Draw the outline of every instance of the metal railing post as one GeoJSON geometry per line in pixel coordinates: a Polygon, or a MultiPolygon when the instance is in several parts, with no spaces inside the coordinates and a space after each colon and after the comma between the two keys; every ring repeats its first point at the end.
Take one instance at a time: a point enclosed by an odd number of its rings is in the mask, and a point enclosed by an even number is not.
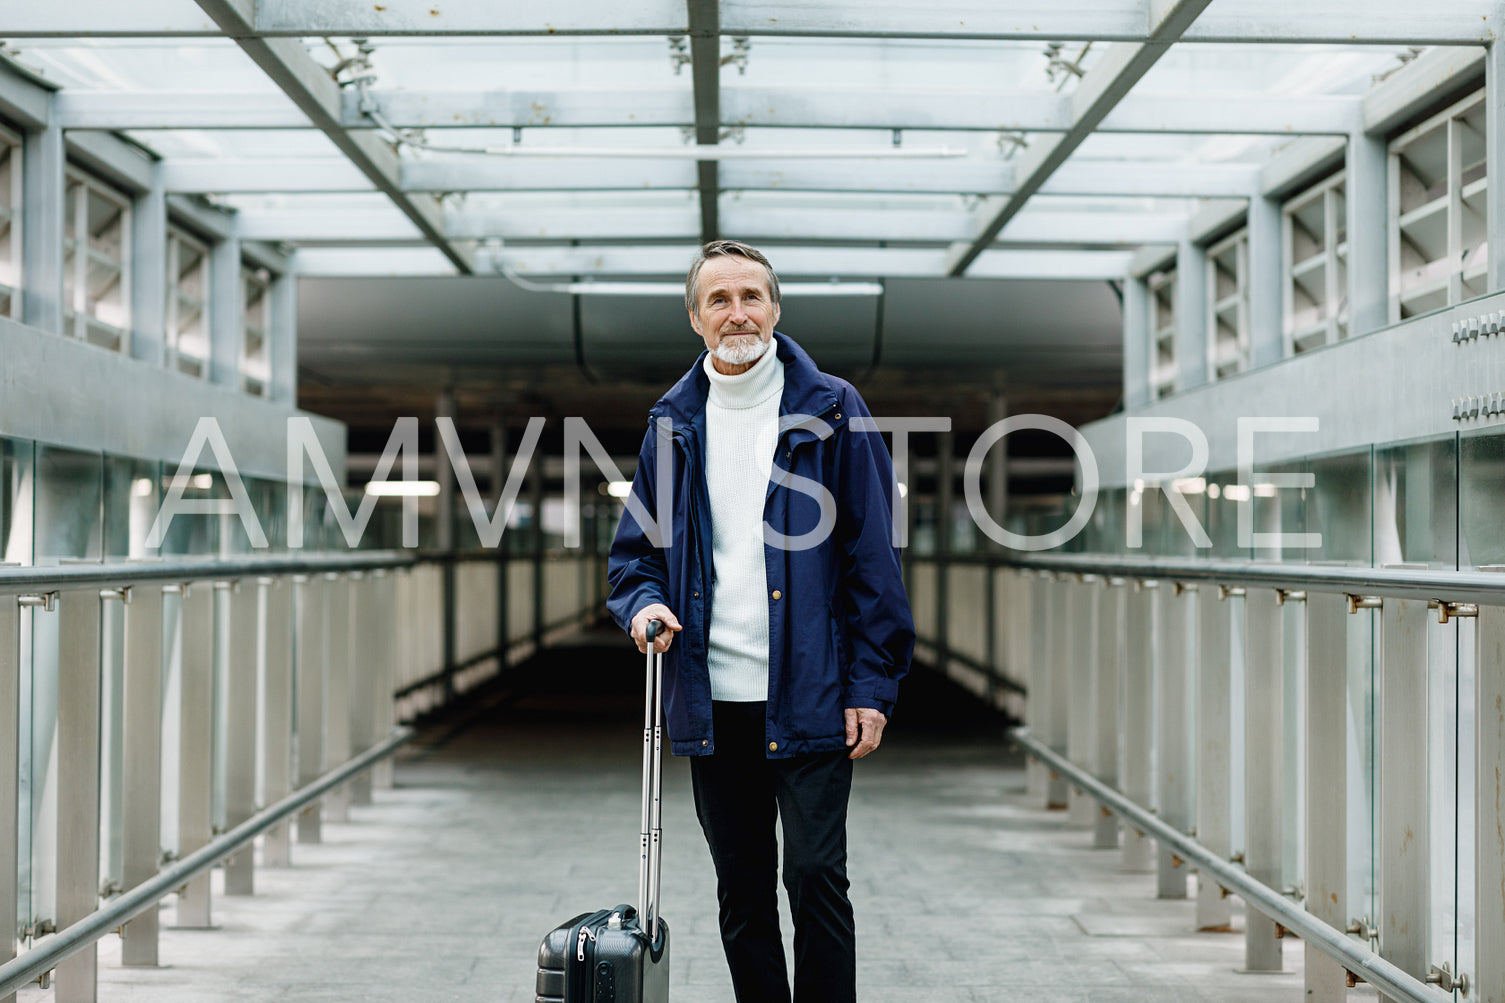
{"type": "MultiPolygon", "coordinates": [[[[350,721],[351,575],[325,574],[326,629],[324,651],[325,664],[324,741],[321,773],[349,760],[351,751],[350,721]]],[[[341,823],[348,821],[349,789],[340,785],[323,800],[324,820],[341,823]]]]}
{"type": "MultiPolygon", "coordinates": [[[[1123,654],[1123,581],[1104,577],[1101,587],[1094,591],[1098,609],[1096,621],[1097,633],[1093,708],[1095,745],[1092,757],[1094,775],[1108,785],[1117,785],[1119,766],[1119,735],[1118,726],[1120,677],[1123,654]]],[[[1118,819],[1104,807],[1091,802],[1095,807],[1093,847],[1107,849],[1119,846],[1118,819]]]]}
{"type": "MultiPolygon", "coordinates": [[[[19,639],[20,609],[15,596],[5,596],[0,601],[0,965],[14,957],[18,930],[18,868],[20,693],[19,639]]],[[[14,1003],[14,994],[0,995],[0,1003],[14,1003]]]]}
{"type": "MultiPolygon", "coordinates": [[[[1063,608],[1066,618],[1063,667],[1069,684],[1067,755],[1074,762],[1091,768],[1096,747],[1094,728],[1096,721],[1094,695],[1095,667],[1094,593],[1098,590],[1095,577],[1070,580],[1064,583],[1065,597],[1063,608]]],[[[1096,803],[1075,785],[1069,787],[1068,800],[1071,825],[1083,828],[1093,828],[1098,814],[1096,803]]]]}
{"type": "MultiPolygon", "coordinates": [[[[57,599],[57,614],[59,618],[57,749],[57,926],[61,929],[96,911],[100,895],[100,742],[101,679],[101,599],[98,587],[64,592],[57,599]]],[[[97,948],[93,945],[57,965],[55,999],[60,1003],[92,1003],[97,997],[97,948]]]]}
{"type": "MultiPolygon", "coordinates": [[[[1199,841],[1225,861],[1231,854],[1231,726],[1232,720],[1230,610],[1221,589],[1206,583],[1196,593],[1198,623],[1197,638],[1197,765],[1196,830],[1199,841]]],[[[1205,931],[1226,931],[1231,929],[1231,906],[1222,889],[1208,875],[1199,873],[1196,909],[1196,928],[1205,931]]]]}
{"type": "MultiPolygon", "coordinates": [[[[290,577],[260,577],[258,587],[263,629],[259,632],[262,691],[261,736],[260,804],[273,804],[292,791],[294,594],[296,588],[290,577]]],[[[288,867],[291,862],[291,828],[289,822],[279,822],[262,836],[262,860],[266,867],[288,867]]]]}
{"type": "MultiPolygon", "coordinates": [[[[1305,903],[1313,916],[1342,932],[1347,928],[1347,727],[1347,599],[1340,593],[1310,593],[1305,603],[1307,658],[1306,695],[1305,827],[1305,903]]],[[[1306,997],[1312,1003],[1340,1003],[1347,998],[1346,976],[1341,965],[1308,942],[1305,947],[1304,977],[1306,997]]]]}
{"type": "MultiPolygon", "coordinates": [[[[297,757],[295,775],[298,787],[310,783],[320,775],[323,759],[323,737],[325,678],[324,641],[326,630],[323,579],[320,575],[295,576],[296,625],[295,700],[297,757]]],[[[321,842],[321,802],[315,801],[307,805],[298,817],[297,842],[308,844],[321,842]]]]}
{"type": "MultiPolygon", "coordinates": [[[[1283,667],[1281,613],[1274,588],[1250,588],[1245,597],[1246,646],[1245,679],[1245,817],[1246,821],[1245,868],[1252,878],[1272,888],[1283,889],[1283,754],[1284,744],[1283,667]]],[[[1282,970],[1282,947],[1275,921],[1249,907],[1245,920],[1246,970],[1253,972],[1282,970]]]]}
{"type": "MultiPolygon", "coordinates": [[[[226,598],[230,605],[229,613],[226,734],[223,745],[227,755],[225,775],[225,830],[232,829],[255,814],[257,710],[257,663],[259,643],[259,586],[255,578],[238,580],[226,598]]],[[[225,893],[231,895],[249,895],[254,893],[254,854],[250,846],[225,861],[225,893]]]]}
{"type": "MultiPolygon", "coordinates": [[[[1188,598],[1184,598],[1192,587],[1169,581],[1162,583],[1158,593],[1159,614],[1156,656],[1154,662],[1158,703],[1156,710],[1156,802],[1163,821],[1182,832],[1190,831],[1194,821],[1191,795],[1193,766],[1191,761],[1188,712],[1189,694],[1188,598]]],[[[1187,875],[1172,847],[1162,845],[1157,848],[1157,898],[1180,899],[1187,897],[1187,875]]]]}
{"type": "Polygon", "coordinates": [[[1381,669],[1378,695],[1376,747],[1384,753],[1377,757],[1376,840],[1378,863],[1379,950],[1382,957],[1419,979],[1428,973],[1429,925],[1429,870],[1428,751],[1427,604],[1423,601],[1385,597],[1381,611],[1382,631],[1381,669]]]}
{"type": "MultiPolygon", "coordinates": [[[[178,857],[183,858],[213,839],[212,813],[213,633],[213,589],[207,581],[184,585],[180,617],[182,634],[179,703],[180,709],[178,757],[178,857]]],[[[175,922],[179,928],[207,928],[211,926],[211,887],[208,873],[189,881],[180,894],[175,922]]]]}
{"type": "MultiPolygon", "coordinates": [[[[1151,581],[1135,581],[1125,593],[1125,646],[1120,728],[1124,736],[1122,773],[1124,794],[1134,803],[1147,806],[1153,802],[1153,780],[1151,770],[1151,731],[1153,719],[1152,683],[1152,599],[1158,583],[1151,581]]],[[[1152,845],[1143,833],[1131,826],[1126,829],[1123,844],[1123,865],[1128,871],[1149,871],[1152,863],[1152,845]]]]}
{"type": "MultiPolygon", "coordinates": [[[[122,891],[128,891],[157,874],[161,863],[161,792],[163,643],[163,588],[147,583],[131,588],[129,603],[125,607],[125,641],[122,787],[123,793],[122,861],[122,891]]],[[[126,924],[122,931],[122,964],[129,966],[154,966],[158,964],[158,911],[148,910],[126,924]]]]}

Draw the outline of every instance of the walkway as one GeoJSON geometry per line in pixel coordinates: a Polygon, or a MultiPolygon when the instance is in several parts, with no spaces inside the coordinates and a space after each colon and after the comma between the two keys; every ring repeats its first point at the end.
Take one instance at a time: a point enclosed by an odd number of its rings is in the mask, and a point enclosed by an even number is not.
{"type": "MultiPolygon", "coordinates": [[[[398,762],[396,790],[378,791],[375,805],[354,809],[349,824],[326,824],[324,845],[296,847],[293,869],[258,871],[255,898],[215,900],[217,931],[163,931],[161,970],[122,970],[113,936],[101,944],[101,1001],[459,1001],[532,1003],[536,948],[545,929],[577,912],[635,896],[638,794],[638,661],[617,647],[552,652],[546,690],[499,700],[456,735],[433,735],[398,762]]],[[[1286,975],[1241,976],[1242,936],[1192,933],[1192,903],[1154,901],[1152,876],[1120,873],[1117,853],[1090,850],[1088,834],[1067,830],[1064,814],[1039,811],[1025,795],[1023,769],[991,720],[946,683],[926,676],[908,683],[900,713],[881,752],[859,765],[851,812],[851,871],[859,934],[859,974],[864,1003],[935,1001],[1298,1001],[1300,942],[1288,943],[1286,975]],[[960,709],[960,725],[942,716],[960,709]]],[[[714,875],[695,820],[684,761],[666,761],[664,901],[671,928],[676,1003],[729,1003],[733,998],[716,934],[714,875]]],[[[22,992],[24,1003],[52,998],[49,991],[22,992]]]]}

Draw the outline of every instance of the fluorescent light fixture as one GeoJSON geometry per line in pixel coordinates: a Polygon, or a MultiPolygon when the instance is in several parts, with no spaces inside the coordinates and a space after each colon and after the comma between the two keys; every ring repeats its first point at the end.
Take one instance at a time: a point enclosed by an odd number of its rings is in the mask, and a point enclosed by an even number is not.
{"type": "Polygon", "coordinates": [[[1243,484],[1230,484],[1223,487],[1222,494],[1228,500],[1236,502],[1245,502],[1250,500],[1250,491],[1248,486],[1243,484]]]}
{"type": "Polygon", "coordinates": [[[1205,479],[1200,477],[1176,479],[1172,483],[1172,489],[1183,494],[1202,494],[1207,488],[1205,479]]]}
{"type": "Polygon", "coordinates": [[[1219,498],[1221,493],[1221,490],[1219,485],[1215,483],[1209,483],[1206,491],[1208,498],[1215,500],[1219,498]]]}
{"type": "Polygon", "coordinates": [[[422,148],[434,152],[468,153],[508,157],[650,159],[709,161],[770,159],[791,160],[867,159],[871,160],[954,159],[968,156],[968,149],[946,146],[920,147],[756,147],[699,144],[690,146],[660,147],[525,146],[517,145],[471,149],[428,145],[422,148]]]}
{"type": "Polygon", "coordinates": [[[1277,492],[1276,485],[1265,483],[1254,485],[1253,493],[1257,497],[1275,497],[1277,492]]]}
{"type": "Polygon", "coordinates": [[[365,493],[380,497],[432,497],[440,494],[440,486],[437,481],[429,480],[370,481],[365,486],[365,493]]]}
{"type": "MultiPolygon", "coordinates": [[[[590,281],[550,283],[531,280],[503,266],[499,270],[518,287],[532,292],[564,293],[574,295],[667,296],[683,298],[685,291],[683,282],[590,281]]],[[[841,297],[880,296],[885,290],[880,282],[854,282],[831,281],[825,282],[780,283],[780,296],[837,296],[841,297]]]]}
{"type": "Polygon", "coordinates": [[[138,478],[133,482],[132,493],[135,497],[148,497],[152,495],[153,491],[153,484],[150,478],[138,478]]]}
{"type": "Polygon", "coordinates": [[[607,494],[611,497],[619,499],[626,499],[630,493],[631,482],[627,481],[612,481],[607,483],[607,494]]]}
{"type": "MultiPolygon", "coordinates": [[[[170,489],[183,490],[191,489],[207,490],[212,488],[214,484],[214,477],[210,472],[186,477],[175,475],[169,478],[167,482],[170,489]]],[[[138,485],[134,490],[141,495],[149,494],[149,490],[143,493],[138,485]]]]}

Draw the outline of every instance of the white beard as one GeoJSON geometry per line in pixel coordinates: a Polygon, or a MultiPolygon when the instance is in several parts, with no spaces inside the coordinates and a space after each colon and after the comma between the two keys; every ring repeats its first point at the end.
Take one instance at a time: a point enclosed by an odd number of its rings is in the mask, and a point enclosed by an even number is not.
{"type": "Polygon", "coordinates": [[[710,353],[717,359],[730,365],[744,365],[755,362],[763,356],[771,345],[771,339],[766,341],[755,335],[750,342],[744,338],[736,338],[729,342],[723,341],[710,353]]]}

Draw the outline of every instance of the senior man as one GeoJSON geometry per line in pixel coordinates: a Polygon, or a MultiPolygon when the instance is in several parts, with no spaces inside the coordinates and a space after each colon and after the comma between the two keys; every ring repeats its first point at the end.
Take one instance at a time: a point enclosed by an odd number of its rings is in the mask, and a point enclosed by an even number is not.
{"type": "Polygon", "coordinates": [[[667,534],[650,533],[628,512],[610,549],[608,610],[646,653],[646,625],[656,618],[668,627],[654,642],[665,658],[665,713],[673,754],[690,757],[694,801],[717,873],[721,935],[738,1003],[789,1003],[791,992],[778,921],[775,819],[783,822],[783,875],[795,928],[794,1003],[844,1003],[855,999],[855,930],[846,869],[846,816],[854,761],[877,749],[914,647],[913,624],[892,539],[893,474],[890,458],[855,388],[823,372],[793,340],[773,329],[780,318],[779,282],[766,256],[748,245],[724,240],[704,245],[688,273],[685,292],[690,324],[708,350],[652,409],[632,491],[667,534]],[[672,513],[658,513],[658,449],[672,450],[672,513]]]}

